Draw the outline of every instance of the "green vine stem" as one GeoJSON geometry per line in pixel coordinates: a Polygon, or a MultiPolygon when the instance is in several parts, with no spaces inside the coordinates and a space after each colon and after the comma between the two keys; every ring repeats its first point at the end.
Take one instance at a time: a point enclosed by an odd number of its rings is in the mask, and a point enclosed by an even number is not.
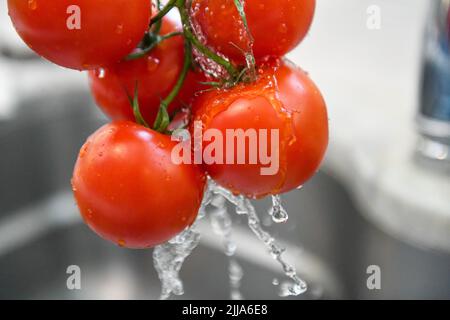
{"type": "MultiPolygon", "coordinates": [[[[242,80],[245,73],[249,71],[252,75],[254,72],[254,61],[252,52],[246,53],[247,67],[241,70],[237,68],[228,60],[215,53],[200,41],[194,33],[189,14],[189,10],[186,4],[186,0],[169,0],[165,6],[161,8],[161,1],[157,0],[157,6],[159,11],[151,20],[147,36],[148,42],[145,47],[138,51],[127,56],[125,60],[132,60],[140,58],[146,55],[157,46],[161,42],[175,36],[183,35],[185,44],[184,64],[180,75],[174,87],[170,93],[165,99],[161,101],[159,110],[152,129],[165,134],[170,123],[170,118],[168,112],[168,108],[178,95],[184,83],[188,73],[193,64],[192,48],[194,47],[203,55],[225,69],[228,73],[230,78],[226,80],[222,79],[222,83],[235,84],[242,80]],[[161,27],[163,17],[169,13],[173,8],[177,8],[180,15],[183,28],[183,32],[174,32],[161,36],[159,34],[161,27]]],[[[135,97],[130,99],[137,122],[148,127],[139,110],[139,106],[137,96],[137,87],[136,85],[135,97]]],[[[242,4],[239,0],[235,0],[235,4],[251,39],[251,35],[248,29],[247,22],[242,4]]]]}
{"type": "MultiPolygon", "coordinates": [[[[174,8],[179,0],[170,0],[155,16],[151,19],[150,26],[151,26],[160,21],[161,21],[164,16],[173,8],[174,8]]],[[[159,6],[160,2],[158,0],[158,10],[160,9],[159,6]]]]}
{"type": "Polygon", "coordinates": [[[170,118],[167,110],[169,106],[175,99],[178,95],[184,83],[188,73],[192,65],[192,50],[190,42],[185,42],[185,46],[184,63],[182,71],[179,77],[177,82],[169,95],[161,102],[159,111],[153,127],[157,131],[162,133],[166,132],[167,128],[170,123],[170,118]]]}
{"type": "Polygon", "coordinates": [[[124,89],[127,94],[129,100],[133,110],[134,116],[136,120],[137,123],[145,127],[149,128],[149,126],[143,117],[140,111],[139,101],[138,96],[138,83],[136,80],[134,93],[133,97],[129,95],[128,90],[124,89]]]}
{"type": "Polygon", "coordinates": [[[177,0],[176,6],[179,10],[183,28],[184,35],[186,40],[190,42],[199,52],[216,63],[222,66],[229,74],[233,80],[237,78],[239,74],[239,70],[229,61],[223,58],[215,53],[202,43],[194,34],[189,15],[188,10],[185,5],[185,0],[177,0]]]}
{"type": "Polygon", "coordinates": [[[160,43],[163,41],[176,36],[182,36],[184,32],[172,32],[162,36],[158,35],[153,35],[152,38],[151,42],[148,46],[143,49],[133,53],[129,54],[125,59],[127,61],[138,59],[143,57],[149,53],[152,50],[160,43]]]}

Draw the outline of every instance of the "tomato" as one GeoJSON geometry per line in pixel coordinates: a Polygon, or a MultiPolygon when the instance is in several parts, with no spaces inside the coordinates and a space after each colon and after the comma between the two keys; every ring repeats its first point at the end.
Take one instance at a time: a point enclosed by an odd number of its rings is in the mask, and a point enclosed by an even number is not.
{"type": "MultiPolygon", "coordinates": [[[[135,120],[127,94],[133,95],[136,85],[138,86],[138,95],[141,112],[144,118],[150,125],[154,122],[161,100],[169,94],[176,83],[182,71],[184,62],[184,45],[182,36],[177,36],[163,41],[147,55],[139,59],[121,62],[106,68],[89,72],[90,85],[92,93],[96,102],[107,116],[115,120],[135,120]]],[[[170,105],[170,112],[185,104],[189,104],[195,92],[205,89],[199,83],[205,80],[201,74],[190,71],[182,89],[175,102],[170,105]]],[[[162,35],[181,30],[181,25],[175,20],[166,15],[163,20],[161,32],[162,35]]]]}
{"type": "MultiPolygon", "coordinates": [[[[244,0],[244,9],[249,29],[254,41],[253,50],[256,60],[260,61],[268,56],[280,57],[296,47],[306,35],[311,25],[315,9],[315,0],[244,0]]],[[[238,63],[244,63],[245,59],[242,51],[247,52],[250,46],[250,39],[233,0],[193,0],[192,7],[192,15],[195,29],[204,38],[207,45],[238,63]]]]}
{"type": "Polygon", "coordinates": [[[77,204],[86,223],[101,237],[128,248],[148,248],[167,241],[193,223],[196,217],[202,200],[206,178],[198,166],[186,164],[177,165],[172,162],[171,153],[177,142],[172,142],[171,138],[129,121],[116,121],[101,128],[90,137],[81,150],[73,174],[72,184],[77,204]]]}
{"type": "Polygon", "coordinates": [[[202,126],[203,138],[202,155],[204,168],[216,182],[238,194],[242,194],[253,198],[260,198],[267,195],[287,192],[303,184],[316,172],[324,156],[328,142],[328,120],[326,106],[319,90],[304,72],[288,62],[279,61],[262,67],[259,71],[259,79],[254,83],[238,85],[232,89],[208,92],[197,98],[193,105],[194,117],[192,127],[194,137],[199,135],[194,130],[202,126]],[[257,141],[251,148],[250,134],[243,143],[234,137],[234,149],[226,147],[231,140],[227,138],[227,132],[235,133],[240,129],[247,133],[254,130],[257,141]],[[220,147],[209,153],[213,155],[224,154],[222,161],[204,161],[208,150],[214,149],[211,145],[216,143],[217,137],[206,139],[206,131],[220,133],[223,142],[220,147]],[[261,157],[261,153],[272,157],[270,164],[261,157]],[[238,155],[245,155],[245,162],[239,161],[238,155]],[[273,171],[263,173],[262,169],[271,167],[273,171]],[[258,134],[267,133],[266,140],[258,134]],[[251,162],[251,154],[258,160],[251,162]],[[232,161],[226,161],[225,156],[230,156],[232,161]],[[264,147],[263,141],[267,141],[267,148],[264,147]],[[278,131],[278,137],[271,136],[278,131]]]}
{"type": "Polygon", "coordinates": [[[151,2],[147,0],[59,0],[55,1],[41,0],[8,0],[9,15],[18,33],[28,46],[43,57],[61,66],[79,70],[91,69],[117,62],[135,48],[142,38],[148,27],[151,15],[151,2]]]}

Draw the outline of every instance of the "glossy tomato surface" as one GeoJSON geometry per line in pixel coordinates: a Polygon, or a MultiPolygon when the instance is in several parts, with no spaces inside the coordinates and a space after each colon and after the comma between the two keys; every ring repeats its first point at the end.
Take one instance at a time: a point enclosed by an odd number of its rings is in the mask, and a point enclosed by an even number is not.
{"type": "MultiPolygon", "coordinates": [[[[315,0],[244,0],[244,9],[250,32],[254,40],[253,51],[256,59],[261,60],[268,56],[279,57],[284,55],[297,46],[306,35],[312,22],[315,10],[315,0]]],[[[204,37],[206,44],[238,63],[246,62],[243,52],[249,51],[251,43],[240,15],[233,0],[193,0],[192,10],[194,25],[197,31],[204,37]]]]}
{"type": "Polygon", "coordinates": [[[117,62],[134,49],[141,40],[148,27],[151,15],[151,2],[147,0],[52,0],[8,0],[8,8],[10,17],[18,33],[28,46],[41,56],[61,66],[79,70],[91,69],[117,62]]]}
{"type": "MultiPolygon", "coordinates": [[[[184,43],[181,35],[165,40],[155,47],[150,53],[143,57],[135,60],[123,61],[106,68],[98,69],[89,73],[89,82],[94,99],[104,113],[114,120],[135,120],[128,96],[134,94],[136,85],[138,86],[138,95],[141,112],[147,122],[152,125],[158,112],[160,103],[171,91],[175,85],[183,69],[184,57],[184,43]]],[[[190,71],[182,89],[175,102],[170,105],[170,112],[190,103],[195,93],[205,88],[200,82],[205,81],[203,75],[190,71]]],[[[181,30],[180,23],[174,18],[167,16],[163,19],[161,33],[162,35],[181,30]]]]}
{"type": "Polygon", "coordinates": [[[328,122],[326,106],[321,93],[305,72],[290,63],[280,61],[261,68],[258,82],[251,84],[241,84],[229,90],[218,90],[203,94],[194,102],[194,122],[192,130],[200,123],[203,128],[203,134],[210,129],[220,132],[224,140],[221,151],[225,156],[233,150],[234,161],[229,161],[205,163],[205,152],[215,140],[204,141],[203,146],[204,167],[213,179],[223,186],[237,193],[256,198],[287,192],[305,183],[317,170],[324,156],[328,142],[328,122]],[[227,149],[227,131],[235,132],[240,129],[257,133],[257,150],[252,150],[248,138],[243,145],[235,139],[233,149],[227,149]],[[262,168],[272,167],[260,156],[261,153],[273,156],[272,168],[276,168],[276,161],[278,161],[278,170],[262,174],[262,168]],[[267,132],[268,153],[264,153],[259,132],[267,132]],[[245,163],[239,163],[238,154],[245,154],[245,163]],[[278,131],[278,139],[272,138],[270,133],[278,131]],[[252,153],[258,161],[253,163],[249,160],[252,153]],[[239,146],[246,148],[239,151],[239,146]],[[272,154],[272,143],[274,147],[272,154]]]}
{"type": "Polygon", "coordinates": [[[167,136],[128,121],[117,121],[102,127],[89,138],[81,150],[74,170],[72,184],[77,204],[86,223],[100,236],[122,246],[130,248],[148,248],[167,241],[193,223],[196,217],[202,200],[205,183],[205,177],[199,167],[187,164],[175,165],[171,158],[171,153],[176,143],[167,136]]]}

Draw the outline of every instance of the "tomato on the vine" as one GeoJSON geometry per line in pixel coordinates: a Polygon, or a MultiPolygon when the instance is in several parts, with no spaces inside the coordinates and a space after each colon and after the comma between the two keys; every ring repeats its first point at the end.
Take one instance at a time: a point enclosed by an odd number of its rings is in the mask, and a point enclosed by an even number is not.
{"type": "MultiPolygon", "coordinates": [[[[133,95],[137,87],[140,110],[147,123],[152,124],[157,114],[161,100],[169,94],[179,78],[183,68],[184,58],[184,38],[180,35],[164,40],[143,57],[134,60],[122,61],[108,67],[89,72],[89,80],[92,93],[97,104],[112,120],[128,120],[133,121],[134,117],[128,96],[133,95]]],[[[206,80],[203,75],[192,70],[188,74],[183,86],[176,99],[169,107],[169,112],[189,104],[194,94],[205,88],[199,83],[206,80]]],[[[163,19],[160,33],[162,36],[182,30],[179,22],[171,17],[167,16],[163,19]]]]}
{"type": "MultiPolygon", "coordinates": [[[[229,141],[223,142],[223,148],[219,153],[230,157],[230,151],[234,151],[234,158],[232,162],[227,161],[204,163],[204,167],[210,176],[221,185],[237,193],[256,198],[287,192],[303,184],[316,172],[324,156],[328,142],[328,120],[326,106],[320,92],[304,71],[287,62],[277,61],[261,67],[258,80],[253,83],[242,83],[230,89],[217,90],[203,94],[193,102],[194,118],[193,130],[198,125],[194,122],[199,121],[204,132],[212,128],[215,132],[220,132],[222,137],[228,137],[228,132],[256,130],[257,149],[251,150],[248,135],[243,146],[239,146],[239,141],[235,138],[234,149],[227,149],[229,141]],[[262,168],[267,168],[268,164],[263,162],[260,156],[263,151],[260,132],[266,132],[268,136],[268,151],[275,150],[270,156],[278,162],[278,169],[270,174],[262,174],[262,168]],[[238,158],[239,153],[244,153],[246,162],[240,164],[238,158]],[[271,134],[275,129],[278,133],[278,140],[271,140],[271,134]],[[249,160],[252,155],[259,160],[253,163],[249,160]]],[[[204,141],[202,148],[204,154],[214,141],[204,141]]]]}
{"type": "Polygon", "coordinates": [[[101,128],[90,137],[80,151],[73,175],[72,184],[77,204],[86,223],[102,237],[122,246],[130,248],[144,248],[151,247],[169,240],[194,222],[201,204],[205,183],[205,175],[198,166],[187,164],[175,165],[171,158],[171,153],[176,143],[169,136],[161,134],[129,121],[116,121],[101,128]]]}
{"type": "Polygon", "coordinates": [[[59,0],[55,1],[41,0],[8,0],[9,15],[18,33],[27,45],[41,56],[61,66],[79,70],[91,69],[117,62],[133,50],[140,41],[148,27],[151,15],[151,2],[147,0],[114,0],[59,0]]]}
{"type": "MultiPolygon", "coordinates": [[[[249,31],[254,40],[253,51],[256,60],[260,61],[268,56],[279,57],[284,55],[296,47],[307,34],[313,19],[315,8],[315,0],[246,0],[242,2],[249,31]]],[[[242,18],[237,8],[234,0],[193,0],[191,9],[194,27],[205,40],[206,44],[237,63],[245,62],[244,53],[250,50],[251,41],[242,18]]]]}

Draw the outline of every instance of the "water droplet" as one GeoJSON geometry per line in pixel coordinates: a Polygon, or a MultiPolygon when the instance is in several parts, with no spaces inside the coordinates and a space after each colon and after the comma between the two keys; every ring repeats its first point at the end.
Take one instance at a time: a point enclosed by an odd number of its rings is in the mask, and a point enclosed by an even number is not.
{"type": "Polygon", "coordinates": [[[99,68],[94,71],[95,76],[99,78],[100,79],[101,79],[105,78],[106,74],[106,70],[103,68],[99,68]]]}
{"type": "Polygon", "coordinates": [[[279,32],[285,34],[283,33],[287,33],[288,29],[287,25],[284,23],[283,23],[278,26],[278,30],[279,32]]]}
{"type": "Polygon", "coordinates": [[[243,297],[241,292],[240,291],[241,282],[244,274],[243,271],[242,267],[238,264],[236,260],[232,259],[230,262],[229,267],[229,273],[231,292],[231,299],[234,300],[243,300],[243,297]]]}
{"type": "Polygon", "coordinates": [[[127,246],[126,245],[126,244],[125,240],[121,239],[119,239],[118,244],[118,246],[123,247],[127,246]]]}
{"type": "Polygon", "coordinates": [[[274,278],[272,282],[272,283],[274,286],[278,286],[279,284],[279,280],[276,278],[274,278]]]}
{"type": "Polygon", "coordinates": [[[287,281],[281,284],[280,289],[279,296],[282,297],[293,296],[297,296],[307,291],[307,285],[303,282],[299,283],[295,283],[287,281]]]}
{"type": "Polygon", "coordinates": [[[272,196],[272,206],[269,210],[269,213],[275,223],[283,223],[287,221],[288,220],[288,216],[287,212],[282,205],[281,196],[279,195],[276,195],[272,196]]]}
{"type": "Polygon", "coordinates": [[[148,56],[147,63],[147,69],[150,73],[151,72],[155,71],[158,67],[160,63],[160,60],[154,57],[150,56],[148,56]]]}
{"type": "Polygon", "coordinates": [[[116,26],[116,31],[115,29],[116,34],[120,34],[119,35],[123,33],[124,28],[123,24],[120,24],[116,26]]]}
{"type": "Polygon", "coordinates": [[[38,5],[37,2],[37,0],[28,0],[28,8],[31,10],[36,10],[38,5]]]}
{"type": "Polygon", "coordinates": [[[299,190],[303,189],[303,185],[301,185],[296,188],[298,190],[299,190]]]}

